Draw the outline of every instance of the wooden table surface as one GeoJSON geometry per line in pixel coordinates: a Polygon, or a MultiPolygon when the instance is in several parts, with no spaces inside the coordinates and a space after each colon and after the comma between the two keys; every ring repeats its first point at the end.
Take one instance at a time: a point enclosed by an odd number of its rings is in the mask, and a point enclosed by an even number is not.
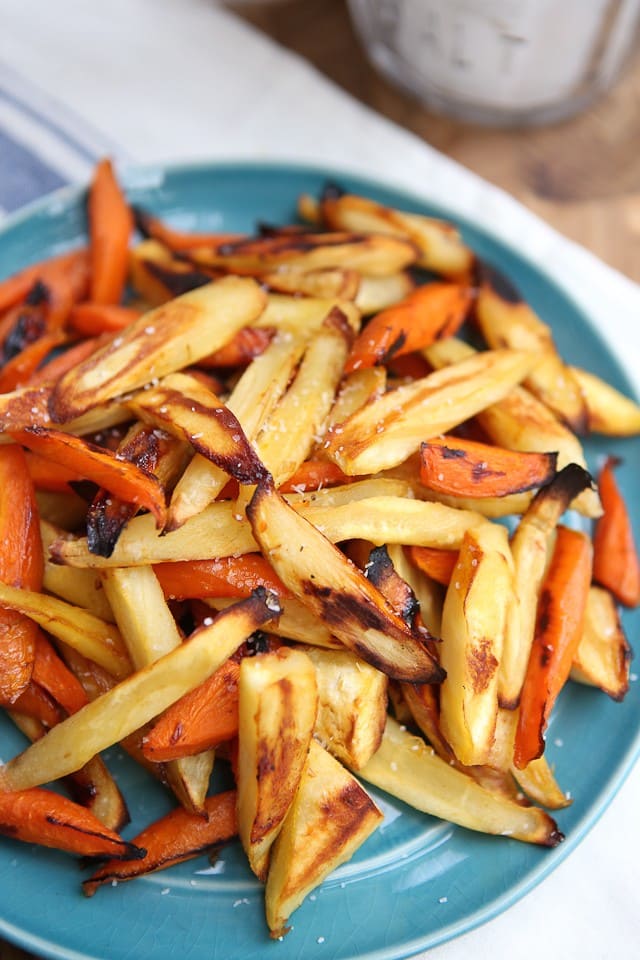
{"type": "MultiPolygon", "coordinates": [[[[640,56],[628,66],[617,86],[585,113],[569,121],[549,127],[504,131],[464,124],[434,114],[393,87],[370,66],[353,31],[344,0],[286,0],[269,6],[256,3],[231,4],[239,15],[283,45],[303,56],[346,91],[493,183],[499,185],[571,239],[575,239],[628,276],[640,282],[640,164],[637,159],[637,146],[640,141],[640,56]]],[[[0,939],[0,960],[28,960],[32,956],[0,939]]]]}
{"type": "Polygon", "coordinates": [[[383,79],[369,64],[351,26],[345,0],[288,0],[274,4],[245,3],[232,5],[239,14],[285,46],[302,55],[345,90],[480,175],[502,187],[568,237],[577,240],[620,271],[640,282],[640,164],[637,159],[637,146],[640,141],[640,55],[629,64],[616,87],[582,115],[564,123],[537,129],[504,131],[463,124],[429,112],[383,79]]]}

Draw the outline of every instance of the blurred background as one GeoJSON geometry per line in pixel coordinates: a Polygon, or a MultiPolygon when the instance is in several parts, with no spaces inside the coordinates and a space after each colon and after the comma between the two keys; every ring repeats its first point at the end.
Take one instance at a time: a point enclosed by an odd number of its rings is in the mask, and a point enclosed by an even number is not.
{"type": "Polygon", "coordinates": [[[511,194],[567,236],[579,242],[631,278],[640,281],[640,165],[637,160],[637,145],[640,141],[640,58],[637,54],[637,22],[640,5],[634,0],[421,0],[351,0],[351,15],[347,0],[270,0],[239,2],[226,3],[237,15],[306,59],[344,90],[511,194]],[[514,54],[527,46],[531,55],[519,72],[514,54]],[[529,113],[509,110],[511,99],[530,103],[529,113]],[[481,6],[489,22],[487,30],[472,21],[481,6]],[[479,124],[452,117],[451,110],[490,122],[479,124]],[[550,57],[560,62],[559,74],[549,70],[550,57]],[[539,85],[544,105],[538,109],[535,93],[539,85]],[[579,111],[568,118],[552,121],[556,115],[579,111]],[[471,85],[475,104],[469,105],[470,91],[461,85],[471,85]],[[424,96],[439,107],[438,111],[425,104],[424,96]],[[520,30],[508,30],[509,18],[520,30]],[[492,42],[499,45],[489,61],[492,42]]]}

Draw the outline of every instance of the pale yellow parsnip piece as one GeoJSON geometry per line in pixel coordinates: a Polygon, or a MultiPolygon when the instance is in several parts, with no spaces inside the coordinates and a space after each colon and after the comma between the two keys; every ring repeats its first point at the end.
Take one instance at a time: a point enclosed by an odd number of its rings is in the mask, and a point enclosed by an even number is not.
{"type": "Polygon", "coordinates": [[[273,937],[286,933],[288,919],[308,894],[341,864],[348,860],[383,820],[383,815],[356,778],[312,738],[307,760],[296,796],[272,850],[265,894],[266,920],[273,937]]]}
{"type": "Polygon", "coordinates": [[[310,341],[294,381],[270,415],[256,441],[256,449],[259,457],[273,476],[277,487],[293,475],[323,434],[326,419],[333,404],[350,344],[350,328],[339,309],[334,309],[325,320],[321,328],[310,341]]]}
{"type": "Polygon", "coordinates": [[[257,550],[257,544],[248,523],[237,514],[235,504],[229,501],[216,501],[176,530],[161,536],[155,528],[154,518],[149,514],[137,516],[130,521],[122,532],[111,556],[107,558],[89,552],[86,537],[71,540],[65,539],[54,542],[51,546],[51,553],[55,561],[76,567],[103,568],[123,566],[137,566],[173,560],[202,559],[248,553],[257,550]]]}
{"type": "Polygon", "coordinates": [[[270,849],[278,834],[297,791],[315,724],[318,700],[315,670],[308,656],[301,650],[283,647],[279,651],[242,658],[238,686],[239,711],[237,788],[238,821],[240,838],[253,872],[262,880],[266,880],[270,849]]]}
{"type": "Polygon", "coordinates": [[[68,421],[98,405],[193,363],[224,345],[239,330],[255,321],[264,309],[267,298],[256,282],[250,278],[226,277],[216,282],[193,290],[144,314],[87,359],[62,377],[53,391],[49,405],[51,416],[57,422],[68,421]]]}
{"type": "Polygon", "coordinates": [[[293,331],[304,335],[308,338],[315,334],[331,311],[337,307],[346,318],[352,330],[356,333],[360,330],[360,311],[352,301],[338,298],[300,297],[274,293],[268,293],[265,309],[254,325],[263,328],[274,328],[280,331],[293,331]]]}
{"type": "Polygon", "coordinates": [[[44,737],[8,763],[0,767],[0,790],[8,791],[25,789],[60,778],[80,768],[92,757],[137,730],[207,678],[260,626],[277,615],[279,609],[272,596],[260,597],[253,595],[218,616],[210,626],[204,627],[179,647],[165,655],[145,669],[136,672],[53,728],[44,737]]]}
{"type": "Polygon", "coordinates": [[[440,691],[441,724],[442,732],[460,762],[466,765],[484,764],[488,761],[493,743],[498,711],[498,670],[507,631],[519,625],[511,621],[516,601],[513,586],[513,566],[505,527],[487,522],[470,530],[465,534],[446,594],[442,613],[440,661],[447,674],[440,691]]]}
{"type": "Polygon", "coordinates": [[[430,746],[389,717],[386,726],[381,746],[377,752],[357,775],[421,811],[470,829],[548,846],[554,846],[563,838],[552,818],[539,808],[523,806],[487,790],[469,776],[439,757],[430,746]]]}
{"type": "MultiPolygon", "coordinates": [[[[418,265],[446,276],[457,277],[467,274],[471,270],[474,260],[473,252],[464,243],[456,227],[451,223],[435,218],[384,206],[366,197],[346,194],[339,197],[322,199],[319,205],[318,213],[327,225],[333,229],[339,229],[378,233],[409,238],[419,250],[418,265]]],[[[307,204],[308,213],[313,208],[307,204]]]]}
{"type": "Polygon", "coordinates": [[[247,510],[247,515],[262,551],[291,592],[329,625],[334,635],[355,653],[391,677],[417,682],[434,682],[441,679],[441,671],[422,641],[424,634],[407,626],[373,584],[310,522],[301,517],[278,493],[272,484],[259,484],[247,510]]]}
{"type": "MultiPolygon", "coordinates": [[[[393,543],[450,548],[458,548],[466,530],[486,521],[480,514],[455,509],[439,503],[405,499],[403,481],[381,480],[362,481],[368,487],[360,493],[372,492],[373,496],[361,496],[356,482],[352,493],[348,487],[328,489],[316,495],[291,495],[292,509],[312,524],[329,540],[336,543],[353,538],[367,539],[377,543],[393,543]],[[389,494],[375,494],[378,489],[389,489],[389,494]]],[[[258,550],[258,542],[234,502],[217,500],[177,529],[164,535],[159,534],[150,515],[135,516],[124,528],[110,558],[89,553],[86,538],[57,540],[50,546],[55,562],[71,566],[101,569],[123,566],[137,566],[175,560],[192,560],[243,554],[258,550]]]]}
{"type": "Polygon", "coordinates": [[[386,719],[388,678],[375,668],[346,650],[331,650],[305,646],[305,652],[315,667],[319,702],[315,731],[315,735],[330,753],[350,768],[356,771],[367,762],[380,745],[386,719]]]}
{"type": "Polygon", "coordinates": [[[475,355],[454,366],[437,371],[412,383],[401,386],[368,404],[328,432],[324,453],[348,475],[373,473],[397,466],[419,449],[420,444],[431,437],[447,431],[499,400],[524,378],[535,362],[535,355],[520,351],[496,350],[475,355]]]}
{"type": "Polygon", "coordinates": [[[117,627],[111,622],[105,622],[89,611],[52,596],[10,586],[0,582],[0,605],[21,612],[47,630],[53,635],[98,664],[116,678],[126,677],[131,672],[131,663],[127,651],[117,627]]]}
{"type": "Polygon", "coordinates": [[[580,386],[587,406],[589,427],[591,431],[612,436],[633,436],[640,433],[640,405],[634,400],[619,391],[593,373],[574,366],[569,366],[570,371],[580,386]]]}
{"type": "MultiPolygon", "coordinates": [[[[130,568],[119,568],[103,571],[102,578],[105,590],[135,668],[142,669],[153,663],[165,654],[181,645],[182,639],[173,616],[165,600],[162,589],[150,566],[130,568]]],[[[203,811],[214,761],[214,750],[208,750],[196,755],[166,762],[163,772],[169,784],[183,807],[195,813],[203,811]]]]}
{"type": "MultiPolygon", "coordinates": [[[[283,330],[278,332],[265,351],[248,366],[233,389],[226,403],[227,407],[238,419],[248,440],[253,441],[283,393],[304,350],[309,335],[302,331],[283,330]]],[[[221,493],[228,481],[228,476],[221,468],[201,454],[196,453],[174,489],[169,509],[166,530],[176,529],[192,516],[198,514],[221,493]]]]}
{"type": "Polygon", "coordinates": [[[476,302],[476,315],[480,328],[489,347],[494,348],[501,346],[534,351],[539,354],[540,360],[525,381],[526,387],[557,416],[573,430],[584,434],[587,424],[587,411],[580,387],[558,352],[549,326],[540,319],[530,306],[521,300],[515,302],[500,295],[488,284],[482,284],[476,302]]]}
{"type": "MultiPolygon", "coordinates": [[[[524,387],[515,384],[502,398],[488,405],[476,414],[479,423],[497,445],[514,450],[541,452],[558,452],[557,465],[558,470],[571,463],[576,463],[586,469],[587,465],[583,447],[578,437],[553,414],[551,410],[524,387]]],[[[475,355],[473,348],[455,337],[451,337],[427,347],[423,352],[428,361],[438,369],[457,364],[475,355]]],[[[577,497],[572,507],[588,517],[595,518],[601,515],[602,509],[596,489],[586,489],[577,497]]]]}

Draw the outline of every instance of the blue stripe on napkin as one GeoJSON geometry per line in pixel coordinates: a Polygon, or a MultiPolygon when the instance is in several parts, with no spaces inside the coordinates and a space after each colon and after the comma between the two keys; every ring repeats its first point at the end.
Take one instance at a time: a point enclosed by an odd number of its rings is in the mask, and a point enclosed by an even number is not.
{"type": "Polygon", "coordinates": [[[12,212],[27,203],[67,183],[59,173],[51,168],[38,156],[11,137],[7,131],[0,128],[0,207],[7,212],[12,212]]]}
{"type": "Polygon", "coordinates": [[[15,210],[63,185],[87,179],[100,156],[110,155],[123,160],[124,151],[88,122],[0,60],[0,217],[15,210]]]}
{"type": "MultiPolygon", "coordinates": [[[[5,82],[0,84],[0,98],[5,100],[40,127],[53,134],[58,141],[65,144],[79,157],[83,159],[92,167],[98,158],[97,152],[81,141],[62,125],[59,118],[54,117],[55,106],[50,105],[50,112],[45,112],[43,105],[38,106],[33,102],[28,101],[24,94],[21,95],[8,88],[5,77],[5,82]]],[[[56,112],[60,114],[60,109],[56,112]]]]}

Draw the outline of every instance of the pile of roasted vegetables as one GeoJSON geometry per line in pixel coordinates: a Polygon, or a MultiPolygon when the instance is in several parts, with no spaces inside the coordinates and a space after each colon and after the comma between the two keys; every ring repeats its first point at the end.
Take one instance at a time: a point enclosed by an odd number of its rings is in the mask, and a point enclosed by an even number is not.
{"type": "Polygon", "coordinates": [[[300,224],[262,227],[256,236],[180,233],[145,210],[131,209],[107,159],[98,165],[88,194],[88,246],[31,266],[0,282],[0,703],[32,744],[0,768],[0,830],[11,837],[100,859],[83,885],[86,894],[199,855],[239,836],[252,870],[265,885],[266,919],[271,936],[281,936],[301,900],[375,831],[383,816],[362,784],[370,783],[422,811],[468,828],[550,847],[563,838],[549,812],[570,802],[545,757],[545,729],[558,694],[569,679],[593,685],[619,701],[628,689],[630,652],[618,609],[640,601],[640,572],[629,519],[609,457],[592,480],[579,438],[590,431],[618,437],[640,433],[640,409],[635,402],[558,354],[551,331],[497,270],[477,260],[452,224],[387,208],[329,185],[320,198],[299,197],[300,224]],[[119,835],[128,818],[126,802],[100,754],[117,743],[175,794],[175,809],[128,842],[119,835]],[[231,769],[236,789],[210,794],[213,758],[231,769]],[[42,788],[58,780],[66,792],[42,788]]]}

